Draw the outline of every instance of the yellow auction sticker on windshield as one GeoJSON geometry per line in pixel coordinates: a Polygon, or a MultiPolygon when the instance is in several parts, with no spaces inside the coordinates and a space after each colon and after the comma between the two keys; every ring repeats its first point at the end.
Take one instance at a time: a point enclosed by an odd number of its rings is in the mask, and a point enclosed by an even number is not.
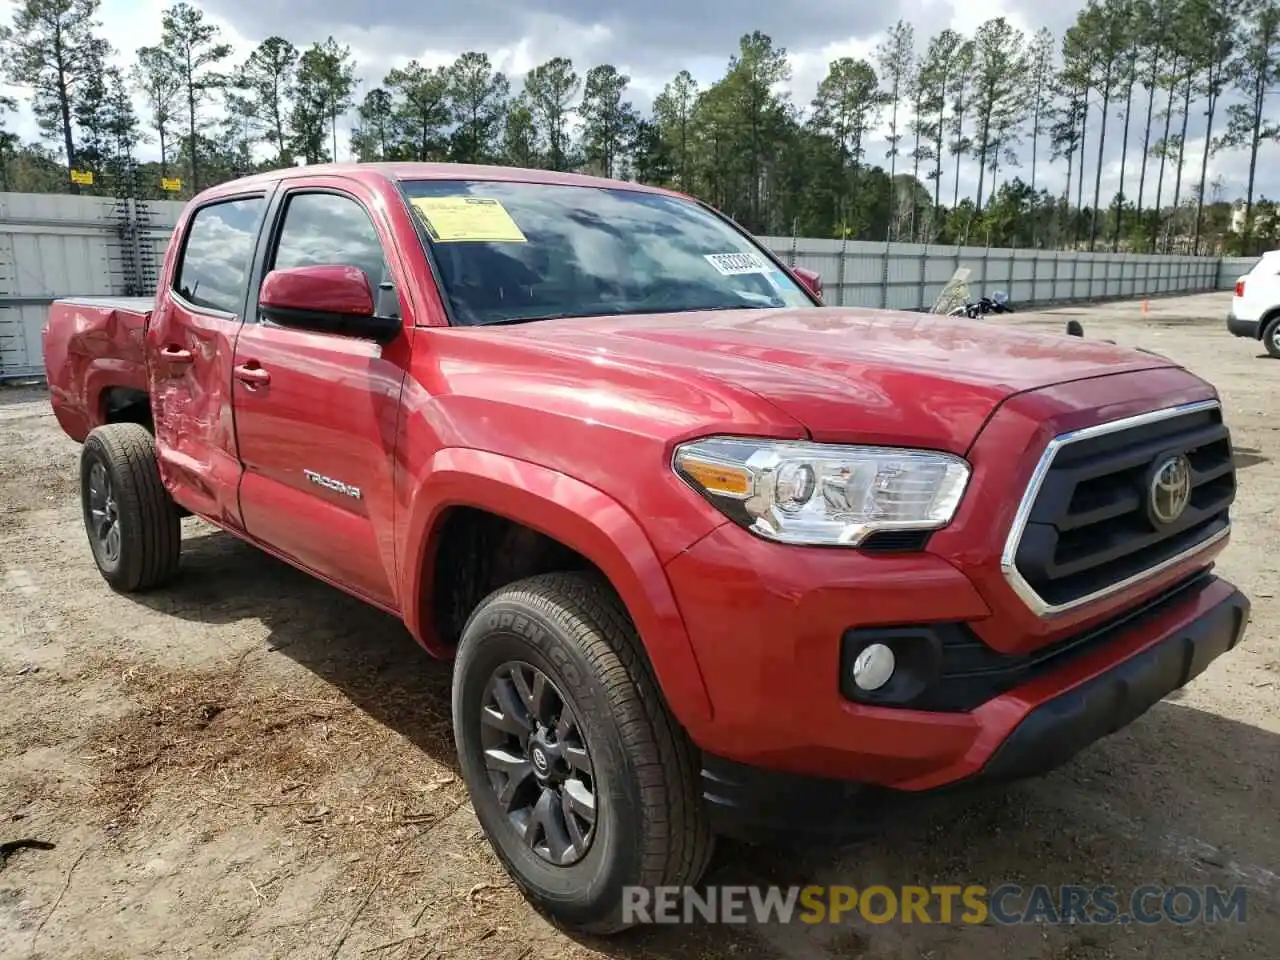
{"type": "Polygon", "coordinates": [[[527,239],[501,203],[496,199],[466,196],[411,198],[411,203],[424,220],[433,240],[440,242],[502,242],[525,243],[527,239]]]}

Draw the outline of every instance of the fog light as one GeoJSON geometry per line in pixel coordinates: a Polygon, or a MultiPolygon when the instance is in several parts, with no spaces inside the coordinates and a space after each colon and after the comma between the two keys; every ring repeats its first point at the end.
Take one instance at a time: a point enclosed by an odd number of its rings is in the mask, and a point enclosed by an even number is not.
{"type": "Polygon", "coordinates": [[[881,643],[871,643],[858,653],[852,668],[853,681],[859,689],[866,691],[874,691],[885,685],[892,677],[895,667],[895,658],[891,647],[881,643]]]}

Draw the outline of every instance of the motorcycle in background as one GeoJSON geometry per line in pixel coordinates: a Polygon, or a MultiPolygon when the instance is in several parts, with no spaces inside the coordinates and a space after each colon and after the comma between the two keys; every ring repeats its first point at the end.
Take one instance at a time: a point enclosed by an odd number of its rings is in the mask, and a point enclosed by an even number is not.
{"type": "Polygon", "coordinates": [[[948,316],[957,317],[961,316],[973,319],[992,313],[1010,313],[1014,312],[1007,293],[1003,291],[995,291],[990,297],[982,296],[975,302],[965,302],[949,311],[948,316]]]}

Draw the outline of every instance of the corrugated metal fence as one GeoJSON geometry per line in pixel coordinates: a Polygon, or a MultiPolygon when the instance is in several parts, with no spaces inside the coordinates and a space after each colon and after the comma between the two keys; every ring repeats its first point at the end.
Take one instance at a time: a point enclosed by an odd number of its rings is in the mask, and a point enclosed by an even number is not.
{"type": "Polygon", "coordinates": [[[176,201],[149,202],[142,208],[110,198],[47,194],[0,193],[0,380],[44,374],[40,338],[49,303],[56,297],[82,295],[117,295],[152,292],[169,237],[183,204],[176,201]]]}
{"type": "MultiPolygon", "coordinates": [[[[1202,257],[1110,254],[972,247],[959,247],[766,237],[761,239],[787,263],[819,271],[823,279],[826,304],[913,310],[929,310],[957,269],[967,267],[970,296],[974,297],[1003,289],[1015,306],[1206,291],[1221,288],[1219,259],[1202,257]]],[[[1234,274],[1225,286],[1234,285],[1234,274]]]]}
{"type": "Polygon", "coordinates": [[[1237,279],[1249,271],[1258,258],[1254,257],[1232,257],[1220,259],[1218,289],[1233,289],[1237,279]]]}
{"type": "MultiPolygon", "coordinates": [[[[802,238],[763,237],[763,241],[788,263],[817,270],[822,276],[827,304],[928,310],[959,266],[970,269],[968,283],[972,296],[1004,289],[1017,306],[1176,293],[1230,288],[1253,259],[1228,260],[1171,256],[1120,255],[875,243],[802,238]]],[[[171,230],[184,204],[176,201],[149,202],[140,206],[112,199],[61,195],[0,193],[0,380],[42,374],[40,335],[49,302],[60,296],[151,294],[171,230]]]]}

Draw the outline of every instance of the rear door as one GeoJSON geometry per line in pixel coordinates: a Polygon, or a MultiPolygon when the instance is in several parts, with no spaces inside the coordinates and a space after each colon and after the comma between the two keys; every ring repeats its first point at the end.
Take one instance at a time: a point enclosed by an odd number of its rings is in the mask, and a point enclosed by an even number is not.
{"type": "Polygon", "coordinates": [[[149,390],[153,405],[157,451],[162,479],[177,502],[197,514],[229,528],[243,528],[237,498],[240,473],[230,391],[235,340],[244,315],[250,267],[268,202],[262,191],[205,202],[191,213],[168,276],[169,289],[159,295],[146,334],[149,390]]]}
{"type": "MultiPolygon", "coordinates": [[[[305,568],[387,607],[396,609],[393,514],[394,450],[402,385],[409,354],[409,329],[387,348],[362,337],[279,326],[259,315],[256,308],[239,335],[232,375],[238,449],[244,468],[240,499],[246,530],[256,540],[305,568]]],[[[378,199],[359,184],[338,178],[318,178],[304,186],[282,187],[272,205],[271,226],[253,281],[253,299],[264,275],[272,269],[312,265],[345,265],[363,269],[374,292],[384,280],[395,282],[387,254],[394,251],[389,224],[372,213],[378,199]]]]}

